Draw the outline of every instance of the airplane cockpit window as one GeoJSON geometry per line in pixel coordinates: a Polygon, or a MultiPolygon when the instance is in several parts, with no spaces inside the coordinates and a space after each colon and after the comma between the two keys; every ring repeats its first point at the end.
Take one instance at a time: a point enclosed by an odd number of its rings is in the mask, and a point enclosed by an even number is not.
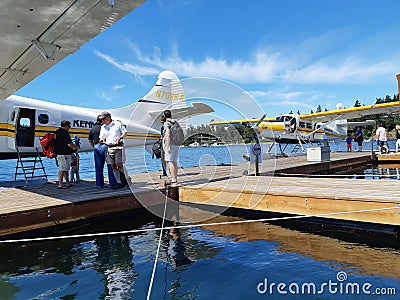
{"type": "Polygon", "coordinates": [[[39,114],[38,117],[38,122],[41,124],[48,124],[49,120],[49,116],[46,114],[39,114]]]}
{"type": "Polygon", "coordinates": [[[28,118],[21,118],[19,122],[20,127],[31,127],[31,120],[28,118]]]}

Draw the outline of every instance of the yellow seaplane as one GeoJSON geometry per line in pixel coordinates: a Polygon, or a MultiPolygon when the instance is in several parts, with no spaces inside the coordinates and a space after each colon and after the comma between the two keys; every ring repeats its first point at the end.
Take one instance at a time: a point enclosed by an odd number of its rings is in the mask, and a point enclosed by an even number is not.
{"type": "Polygon", "coordinates": [[[247,119],[210,122],[210,125],[220,126],[237,125],[245,125],[253,128],[257,134],[259,138],[268,140],[274,142],[267,151],[268,153],[277,142],[281,150],[282,155],[288,144],[298,144],[304,153],[303,145],[310,143],[324,143],[327,141],[340,141],[347,136],[349,128],[353,128],[359,126],[374,125],[376,121],[370,120],[359,122],[349,122],[348,120],[370,115],[379,114],[398,114],[400,111],[400,106],[398,101],[394,102],[349,108],[344,108],[343,104],[338,103],[335,110],[306,114],[283,114],[273,118],[266,118],[266,114],[259,119],[247,119]],[[281,145],[286,145],[283,149],[281,145]]]}

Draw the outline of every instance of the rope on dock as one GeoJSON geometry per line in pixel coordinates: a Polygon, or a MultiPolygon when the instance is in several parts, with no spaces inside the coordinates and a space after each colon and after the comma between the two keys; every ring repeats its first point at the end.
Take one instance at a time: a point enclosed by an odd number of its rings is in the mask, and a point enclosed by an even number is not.
{"type": "MultiPolygon", "coordinates": [[[[400,204],[392,207],[363,210],[359,210],[339,212],[326,213],[311,215],[303,215],[283,217],[267,218],[244,220],[221,222],[182,225],[174,226],[163,227],[164,223],[162,222],[162,226],[157,228],[138,229],[122,231],[110,232],[96,233],[84,234],[72,235],[56,236],[46,237],[32,238],[18,239],[0,240],[0,244],[12,243],[35,242],[56,240],[65,239],[88,238],[98,237],[103,236],[118,235],[122,235],[142,233],[161,230],[160,238],[163,230],[176,229],[184,229],[207,226],[213,226],[245,223],[262,222],[277,221],[318,217],[326,217],[335,215],[348,214],[369,212],[382,211],[396,209],[400,209],[400,204]]],[[[164,213],[163,221],[164,221],[165,217],[165,208],[164,213]]],[[[166,202],[165,205],[166,208],[166,202]]]]}
{"type": "Polygon", "coordinates": [[[339,178],[358,179],[355,177],[371,177],[372,179],[377,178],[393,178],[400,179],[400,174],[383,174],[381,175],[376,173],[366,174],[313,174],[291,173],[282,173],[278,172],[273,175],[280,177],[279,176],[299,177],[312,178],[314,177],[319,178],[339,178]]]}
{"type": "Polygon", "coordinates": [[[157,263],[161,244],[163,231],[165,218],[166,214],[167,203],[168,195],[168,188],[167,186],[165,196],[166,194],[165,201],[164,210],[163,215],[159,238],[157,250],[153,267],[151,278],[148,290],[147,299],[148,300],[150,299],[151,292],[155,274],[156,268],[157,263]]]}

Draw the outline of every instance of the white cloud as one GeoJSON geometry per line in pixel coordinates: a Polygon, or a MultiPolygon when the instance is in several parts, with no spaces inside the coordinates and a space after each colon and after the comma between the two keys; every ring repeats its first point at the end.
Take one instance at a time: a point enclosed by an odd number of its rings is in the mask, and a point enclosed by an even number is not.
{"type": "MultiPolygon", "coordinates": [[[[352,55],[340,53],[316,60],[311,56],[317,53],[296,54],[288,48],[285,55],[277,51],[273,52],[263,49],[257,51],[247,59],[234,59],[206,57],[201,61],[196,61],[190,58],[186,59],[180,56],[176,45],[171,45],[171,54],[163,56],[161,50],[155,46],[152,55],[144,55],[137,46],[129,42],[130,49],[134,52],[137,63],[121,62],[109,55],[96,51],[96,55],[123,71],[133,74],[137,77],[151,75],[156,75],[163,70],[172,70],[181,76],[196,77],[200,76],[218,78],[243,84],[250,83],[275,83],[320,84],[367,83],[375,80],[381,76],[395,73],[398,63],[390,59],[372,62],[359,58],[361,55],[352,55]]],[[[310,48],[313,43],[319,43],[327,38],[325,37],[320,40],[301,44],[302,49],[310,48]]]]}
{"type": "Polygon", "coordinates": [[[126,85],[116,84],[115,85],[97,92],[96,94],[98,98],[104,99],[108,101],[113,102],[117,97],[117,91],[124,88],[125,86],[126,85]]]}
{"type": "Polygon", "coordinates": [[[287,80],[301,84],[309,84],[324,83],[339,84],[348,82],[355,83],[367,83],[372,81],[377,77],[388,74],[392,74],[396,72],[395,66],[392,62],[386,61],[382,61],[374,64],[364,63],[359,59],[352,57],[346,59],[341,63],[332,59],[328,59],[323,61],[319,61],[301,69],[293,70],[288,71],[285,77],[287,80]]]}

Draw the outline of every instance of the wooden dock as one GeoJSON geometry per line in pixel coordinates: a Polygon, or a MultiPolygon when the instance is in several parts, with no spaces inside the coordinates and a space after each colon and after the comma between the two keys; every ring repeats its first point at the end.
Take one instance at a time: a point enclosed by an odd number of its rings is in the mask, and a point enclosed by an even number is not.
{"type": "MultiPolygon", "coordinates": [[[[269,176],[247,176],[254,174],[254,167],[245,162],[229,165],[195,167],[179,170],[179,190],[170,189],[171,196],[188,205],[210,205],[218,207],[228,207],[298,215],[316,215],[326,218],[393,225],[400,225],[400,191],[396,180],[383,180],[379,181],[323,178],[301,178],[288,175],[283,177],[271,176],[274,172],[282,174],[312,173],[347,166],[353,166],[373,162],[370,153],[332,153],[330,162],[307,162],[305,155],[264,161],[260,170],[269,176]]],[[[0,188],[0,235],[7,235],[113,213],[141,208],[144,202],[146,207],[162,204],[165,198],[164,190],[160,183],[159,173],[142,173],[131,175],[132,184],[130,188],[114,190],[108,188],[96,189],[93,180],[81,182],[68,189],[57,189],[56,183],[50,183],[40,186],[29,186],[17,188],[0,188]]]]}
{"type": "Polygon", "coordinates": [[[377,154],[377,158],[378,162],[382,163],[391,162],[396,162],[400,163],[400,153],[390,152],[392,153],[382,154],[377,154]]]}

